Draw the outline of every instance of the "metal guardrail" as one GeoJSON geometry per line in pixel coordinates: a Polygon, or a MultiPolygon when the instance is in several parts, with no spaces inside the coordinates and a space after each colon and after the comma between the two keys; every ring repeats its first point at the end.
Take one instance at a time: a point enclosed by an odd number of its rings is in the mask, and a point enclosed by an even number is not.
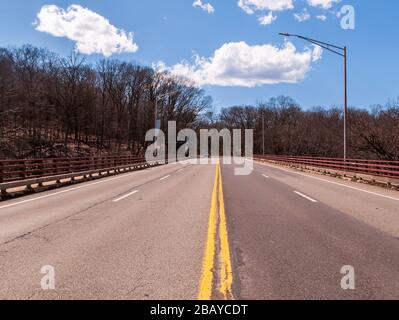
{"type": "Polygon", "coordinates": [[[106,175],[119,173],[133,170],[137,170],[152,166],[160,165],[157,163],[147,163],[144,157],[122,156],[111,156],[107,157],[91,157],[69,158],[30,159],[20,160],[0,160],[0,190],[2,195],[7,195],[7,189],[17,188],[25,186],[28,190],[32,190],[32,185],[36,185],[42,186],[43,183],[55,181],[57,185],[61,185],[61,180],[68,179],[74,180],[74,178],[81,177],[85,180],[87,178],[91,178],[97,173],[99,178],[105,173],[106,175]]]}
{"type": "Polygon", "coordinates": [[[362,174],[371,176],[399,180],[399,161],[370,160],[356,159],[349,159],[345,160],[340,158],[327,158],[305,157],[287,156],[265,155],[254,156],[255,159],[269,161],[299,165],[311,167],[323,168],[338,171],[356,174],[362,174]]]}
{"type": "Polygon", "coordinates": [[[13,160],[0,160],[0,183],[20,180],[50,176],[54,176],[62,174],[95,170],[105,168],[119,167],[120,166],[146,162],[144,157],[120,156],[112,156],[108,157],[88,157],[66,158],[61,158],[13,160]]]}

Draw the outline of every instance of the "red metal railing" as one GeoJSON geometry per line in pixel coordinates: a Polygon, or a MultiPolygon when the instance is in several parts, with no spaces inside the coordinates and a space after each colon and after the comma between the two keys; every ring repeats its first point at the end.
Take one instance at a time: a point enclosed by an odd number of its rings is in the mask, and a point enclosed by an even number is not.
{"type": "Polygon", "coordinates": [[[23,180],[27,179],[59,175],[64,174],[94,170],[103,169],[146,163],[145,157],[125,156],[109,156],[107,157],[88,157],[36,159],[14,160],[0,160],[0,183],[5,182],[23,180]]]}
{"type": "Polygon", "coordinates": [[[356,159],[349,159],[345,160],[340,158],[327,158],[305,157],[287,156],[265,155],[266,156],[256,155],[255,159],[294,164],[312,167],[316,167],[359,174],[364,174],[379,177],[399,179],[399,161],[370,160],[356,159]]]}

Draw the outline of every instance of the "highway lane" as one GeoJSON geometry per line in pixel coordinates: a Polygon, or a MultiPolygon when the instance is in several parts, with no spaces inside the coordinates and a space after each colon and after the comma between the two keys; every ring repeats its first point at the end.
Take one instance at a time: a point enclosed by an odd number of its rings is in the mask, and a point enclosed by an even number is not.
{"type": "Polygon", "coordinates": [[[377,188],[342,182],[336,179],[331,179],[332,183],[320,180],[321,176],[310,177],[280,167],[255,164],[254,171],[250,176],[236,177],[231,166],[223,166],[222,171],[231,250],[233,255],[234,281],[235,297],[241,299],[399,299],[399,240],[389,233],[381,229],[388,229],[395,233],[399,225],[398,212],[398,203],[393,196],[397,194],[377,188]],[[356,274],[356,291],[346,291],[341,288],[341,268],[346,265],[354,266],[356,274]],[[393,198],[386,198],[350,188],[359,188],[393,198]],[[382,216],[374,216],[377,206],[382,216]],[[392,224],[391,228],[387,228],[386,224],[392,224]]]}
{"type": "MultiPolygon", "coordinates": [[[[222,216],[220,207],[213,225],[219,230],[214,243],[208,238],[214,231],[211,227],[213,191],[218,189],[214,165],[192,165],[186,164],[168,165],[79,184],[0,203],[0,299],[197,299],[204,272],[205,252],[215,250],[214,281],[220,281],[219,261],[221,257],[232,262],[233,296],[237,299],[353,299],[399,298],[399,197],[397,192],[302,172],[273,165],[255,163],[254,172],[249,176],[234,176],[233,166],[221,166],[225,211],[222,216]],[[43,291],[40,287],[41,275],[40,270],[45,264],[55,267],[56,290],[43,291]],[[341,290],[341,267],[352,264],[356,273],[356,291],[341,290]],[[219,251],[224,239],[230,249],[229,255],[219,251]],[[227,230],[222,231],[221,217],[227,221],[227,230]]],[[[212,298],[222,297],[214,290],[212,298]]]]}
{"type": "Polygon", "coordinates": [[[0,299],[193,299],[197,298],[213,182],[215,166],[168,165],[140,172],[118,176],[119,179],[99,180],[97,184],[86,183],[84,188],[74,190],[67,188],[1,203],[10,206],[0,210],[1,237],[0,252],[0,299]],[[56,290],[41,291],[40,282],[43,276],[40,272],[43,265],[50,265],[55,267],[56,290]],[[29,202],[19,203],[51,194],[55,195],[29,202]],[[55,194],[69,189],[70,192],[55,194]]]}
{"type": "Polygon", "coordinates": [[[255,164],[255,172],[269,175],[274,180],[283,183],[300,192],[311,195],[317,200],[329,206],[347,214],[395,237],[399,238],[399,216],[398,212],[399,204],[399,192],[382,188],[377,186],[368,185],[321,175],[316,173],[305,173],[294,169],[290,169],[270,164],[255,164]]]}
{"type": "Polygon", "coordinates": [[[73,186],[65,187],[46,192],[34,194],[24,197],[4,202],[0,202],[0,225],[7,226],[1,230],[0,237],[0,243],[4,243],[28,232],[69,217],[75,213],[82,212],[103,202],[122,196],[127,192],[139,188],[144,185],[156,181],[166,175],[177,172],[181,168],[186,168],[187,164],[179,164],[156,167],[149,169],[119,175],[89,182],[81,183],[73,186]]]}

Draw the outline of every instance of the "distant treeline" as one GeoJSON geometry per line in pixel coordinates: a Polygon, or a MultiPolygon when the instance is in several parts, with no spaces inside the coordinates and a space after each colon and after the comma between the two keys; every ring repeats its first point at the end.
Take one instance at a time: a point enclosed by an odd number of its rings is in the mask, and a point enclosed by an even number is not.
{"type": "Polygon", "coordinates": [[[146,146],[145,134],[150,128],[154,128],[156,103],[158,107],[158,116],[165,123],[169,119],[177,121],[178,128],[195,128],[200,117],[211,105],[210,97],[205,96],[203,91],[187,81],[175,78],[165,73],[158,73],[151,68],[115,60],[102,60],[94,66],[87,64],[83,58],[74,54],[66,59],[44,49],[28,46],[15,49],[0,49],[0,157],[7,158],[44,157],[118,153],[141,154],[146,146]]]}
{"type": "MultiPolygon", "coordinates": [[[[190,128],[196,130],[204,128],[254,129],[254,153],[263,153],[263,136],[265,141],[265,153],[291,155],[333,157],[343,157],[343,108],[315,108],[305,111],[291,98],[283,96],[277,97],[253,106],[237,106],[223,109],[218,113],[213,112],[212,99],[190,82],[145,66],[114,60],[103,60],[94,65],[87,64],[81,56],[75,55],[65,58],[43,49],[29,46],[19,48],[0,50],[0,158],[19,158],[119,154],[142,154],[148,144],[145,140],[145,133],[154,126],[156,105],[158,105],[158,116],[162,121],[162,128],[167,128],[167,120],[177,120],[177,129],[190,128]]],[[[394,101],[384,106],[375,106],[369,109],[350,109],[348,117],[348,155],[353,158],[369,158],[391,160],[399,160],[399,101],[394,101]]]]}
{"type": "MultiPolygon", "coordinates": [[[[231,128],[254,128],[254,152],[259,154],[263,153],[263,133],[264,131],[265,149],[266,154],[324,157],[343,157],[343,108],[334,107],[326,109],[319,107],[308,110],[302,110],[299,105],[289,97],[281,96],[264,103],[260,103],[256,106],[238,106],[221,110],[220,116],[221,126],[231,128]]],[[[349,108],[347,121],[348,135],[347,139],[348,157],[363,159],[399,160],[399,100],[389,103],[385,106],[373,106],[370,110],[354,108],[349,108]]]]}

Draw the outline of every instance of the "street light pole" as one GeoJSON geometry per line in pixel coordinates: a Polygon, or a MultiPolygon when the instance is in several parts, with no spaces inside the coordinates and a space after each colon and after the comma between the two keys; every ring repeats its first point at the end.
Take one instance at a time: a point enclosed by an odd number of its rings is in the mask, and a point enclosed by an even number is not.
{"type": "Polygon", "coordinates": [[[262,107],[262,133],[263,149],[263,156],[265,156],[265,131],[264,116],[264,110],[262,107]]]}
{"type": "Polygon", "coordinates": [[[345,77],[344,83],[345,97],[344,116],[344,160],[348,159],[347,158],[347,120],[348,112],[347,114],[348,105],[347,86],[347,48],[345,45],[344,50],[344,79],[345,77]]]}
{"type": "Polygon", "coordinates": [[[348,106],[347,73],[347,47],[341,47],[317,40],[299,35],[286,33],[280,33],[278,34],[287,37],[296,37],[303,40],[307,41],[311,43],[338,55],[344,58],[344,118],[344,160],[348,159],[347,158],[347,126],[348,106]]]}
{"type": "Polygon", "coordinates": [[[158,118],[158,100],[156,97],[155,102],[155,123],[154,128],[157,129],[159,128],[157,128],[158,120],[157,122],[158,118]]]}

